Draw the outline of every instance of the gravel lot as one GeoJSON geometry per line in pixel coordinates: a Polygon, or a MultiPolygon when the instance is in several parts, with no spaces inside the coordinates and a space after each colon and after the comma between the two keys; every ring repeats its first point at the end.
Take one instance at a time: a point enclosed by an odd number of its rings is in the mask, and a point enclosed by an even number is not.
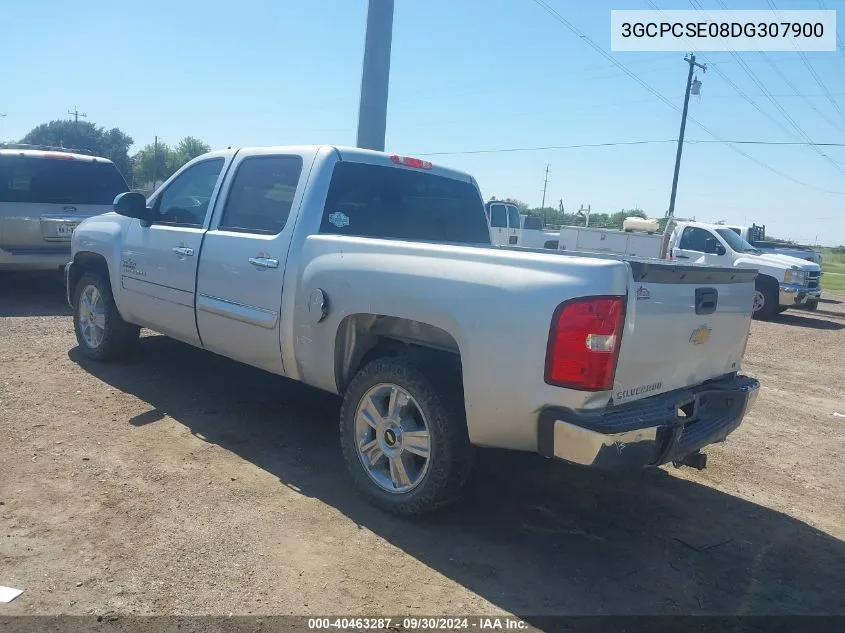
{"type": "Polygon", "coordinates": [[[829,297],[816,313],[787,312],[773,323],[754,322],[745,369],[764,383],[756,408],[726,444],[709,449],[710,466],[704,472],[671,468],[633,477],[607,476],[520,454],[484,451],[464,505],[422,520],[401,520],[381,513],[358,499],[345,475],[337,439],[338,400],[330,396],[155,335],[146,336],[134,363],[105,365],[88,362],[78,353],[60,279],[54,275],[1,275],[0,284],[0,584],[24,589],[22,597],[0,607],[2,614],[354,614],[367,615],[548,614],[713,613],[726,614],[845,613],[845,416],[845,354],[845,297],[829,297]]]}

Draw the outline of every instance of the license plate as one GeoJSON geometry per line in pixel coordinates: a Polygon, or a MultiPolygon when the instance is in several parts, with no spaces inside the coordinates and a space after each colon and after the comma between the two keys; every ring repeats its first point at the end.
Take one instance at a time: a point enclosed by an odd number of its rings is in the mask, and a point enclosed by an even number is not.
{"type": "Polygon", "coordinates": [[[79,223],[73,223],[66,222],[62,223],[56,223],[56,232],[58,237],[71,237],[75,229],[79,223]]]}

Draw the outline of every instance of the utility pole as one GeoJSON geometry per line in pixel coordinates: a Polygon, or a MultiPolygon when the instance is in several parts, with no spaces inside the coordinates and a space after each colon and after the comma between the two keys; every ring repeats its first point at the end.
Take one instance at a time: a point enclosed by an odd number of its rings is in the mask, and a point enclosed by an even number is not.
{"type": "Polygon", "coordinates": [[[695,54],[691,54],[683,59],[689,64],[689,69],[681,121],[672,186],[670,197],[670,202],[667,217],[673,217],[674,213],[675,204],[684,136],[687,117],[689,101],[695,66],[706,72],[706,66],[695,62],[695,54]]]}
{"type": "Polygon", "coordinates": [[[394,5],[394,0],[369,0],[360,95],[357,137],[357,146],[362,148],[383,151],[385,147],[386,122],[394,5]]]}
{"type": "Polygon", "coordinates": [[[545,209],[545,200],[550,166],[548,163],[546,166],[545,173],[544,186],[542,199],[541,208],[545,209]]]}
{"type": "Polygon", "coordinates": [[[73,116],[76,126],[78,126],[78,120],[80,116],[84,118],[87,118],[87,114],[78,112],[78,107],[74,106],[74,110],[70,110],[69,109],[68,114],[73,116]]]}
{"type": "Polygon", "coordinates": [[[158,147],[157,134],[154,138],[154,148],[153,167],[153,171],[152,184],[154,191],[156,187],[157,177],[158,168],[157,170],[158,160],[158,147]]]}
{"type": "MultiPolygon", "coordinates": [[[[6,119],[4,118],[8,115],[5,113],[0,113],[0,119],[6,119]]],[[[0,143],[2,143],[3,139],[2,140],[2,135],[0,135],[0,143]]]]}

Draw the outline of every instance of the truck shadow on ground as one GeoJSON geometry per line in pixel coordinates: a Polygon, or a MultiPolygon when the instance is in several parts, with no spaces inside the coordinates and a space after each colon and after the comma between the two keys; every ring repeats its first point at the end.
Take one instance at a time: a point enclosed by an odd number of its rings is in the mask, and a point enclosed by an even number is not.
{"type": "Polygon", "coordinates": [[[71,311],[67,304],[63,276],[60,272],[48,271],[44,272],[0,272],[0,317],[21,317],[44,316],[71,315],[71,311]]]}
{"type": "MultiPolygon", "coordinates": [[[[838,330],[845,329],[845,323],[827,318],[820,318],[808,315],[812,313],[800,314],[793,312],[787,312],[774,317],[773,322],[781,324],[812,329],[827,330],[838,330]]],[[[831,311],[817,310],[817,312],[831,317],[845,318],[845,314],[837,313],[831,311]]]]}
{"type": "Polygon", "coordinates": [[[338,398],[162,337],[143,337],[139,355],[132,363],[109,365],[88,361],[76,347],[68,356],[82,368],[112,386],[148,402],[152,410],[124,422],[137,426],[155,423],[166,414],[205,441],[219,445],[277,477],[283,485],[328,504],[413,557],[500,608],[527,617],[544,614],[716,613],[736,614],[845,613],[845,543],[784,514],[661,471],[633,476],[614,476],[571,467],[530,455],[484,450],[461,504],[427,517],[403,520],[378,511],[357,497],[346,474],[337,440],[338,398]]]}

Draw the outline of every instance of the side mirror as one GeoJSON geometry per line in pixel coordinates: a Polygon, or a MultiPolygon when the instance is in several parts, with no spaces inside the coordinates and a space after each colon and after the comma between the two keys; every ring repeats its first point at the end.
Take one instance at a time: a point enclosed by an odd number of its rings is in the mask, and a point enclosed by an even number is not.
{"type": "Polygon", "coordinates": [[[713,254],[724,255],[724,248],[713,238],[707,238],[705,242],[705,248],[704,252],[707,254],[713,254]]]}
{"type": "Polygon", "coordinates": [[[118,195],[115,199],[113,205],[113,210],[117,213],[127,217],[139,219],[143,222],[149,222],[151,214],[146,202],[145,196],[137,192],[125,192],[118,195]]]}

